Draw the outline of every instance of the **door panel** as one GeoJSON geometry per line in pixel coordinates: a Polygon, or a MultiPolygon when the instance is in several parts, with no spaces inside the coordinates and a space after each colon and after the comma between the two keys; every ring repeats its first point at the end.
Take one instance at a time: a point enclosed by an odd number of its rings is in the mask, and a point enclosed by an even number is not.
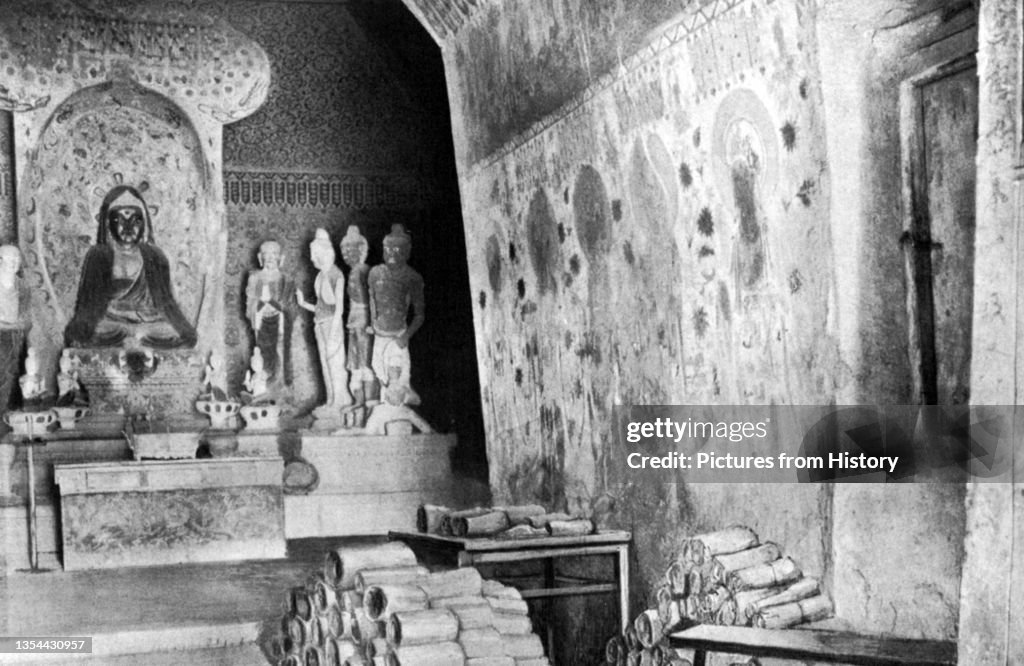
{"type": "Polygon", "coordinates": [[[975,174],[976,170],[978,89],[976,67],[970,65],[920,84],[918,90],[919,177],[915,185],[925,190],[914,194],[914,202],[924,211],[914,211],[915,237],[924,241],[918,248],[930,255],[919,263],[913,276],[921,310],[918,322],[922,351],[922,376],[922,401],[943,404],[965,404],[969,397],[973,294],[975,215],[975,174]],[[931,293],[921,299],[922,290],[931,293]]]}
{"type": "Polygon", "coordinates": [[[932,244],[934,328],[936,356],[936,397],[940,404],[966,403],[969,395],[975,220],[975,161],[977,150],[977,123],[978,89],[976,71],[973,67],[923,86],[921,95],[924,132],[924,147],[932,244]]]}

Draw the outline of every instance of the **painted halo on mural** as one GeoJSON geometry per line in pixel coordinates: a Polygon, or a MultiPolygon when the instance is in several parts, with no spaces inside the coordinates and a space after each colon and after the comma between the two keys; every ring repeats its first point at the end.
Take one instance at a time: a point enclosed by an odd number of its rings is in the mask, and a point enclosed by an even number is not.
{"type": "Polygon", "coordinates": [[[716,113],[712,133],[712,160],[713,172],[719,191],[723,193],[732,192],[732,169],[739,163],[746,164],[757,176],[757,183],[764,194],[774,191],[778,181],[779,145],[771,115],[759,96],[752,89],[740,88],[731,91],[723,98],[716,113]]]}

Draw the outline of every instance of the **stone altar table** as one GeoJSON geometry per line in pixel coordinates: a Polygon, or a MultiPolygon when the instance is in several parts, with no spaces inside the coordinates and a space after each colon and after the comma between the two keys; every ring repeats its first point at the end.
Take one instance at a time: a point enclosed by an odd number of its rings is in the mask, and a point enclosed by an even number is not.
{"type": "Polygon", "coordinates": [[[282,459],[275,457],[157,461],[136,461],[55,466],[55,479],[60,488],[64,566],[66,570],[211,561],[284,558],[285,554],[284,513],[281,479],[282,459]]]}
{"type": "Polygon", "coordinates": [[[384,535],[393,530],[414,530],[416,523],[416,513],[420,503],[447,503],[452,495],[451,453],[456,444],[456,436],[432,433],[382,436],[330,435],[307,431],[301,434],[301,458],[313,465],[319,480],[315,490],[303,495],[288,495],[284,501],[288,539],[323,536],[384,535]]]}

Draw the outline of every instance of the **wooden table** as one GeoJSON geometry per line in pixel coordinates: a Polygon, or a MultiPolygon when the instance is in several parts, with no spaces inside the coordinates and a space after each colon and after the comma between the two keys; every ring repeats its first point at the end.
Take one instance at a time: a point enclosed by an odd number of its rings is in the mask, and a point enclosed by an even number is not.
{"type": "MultiPolygon", "coordinates": [[[[592,535],[564,537],[545,537],[526,539],[462,538],[412,532],[389,532],[389,539],[404,541],[422,560],[458,567],[525,562],[535,560],[543,560],[545,568],[542,587],[519,588],[525,600],[618,592],[621,631],[625,631],[629,624],[629,547],[632,536],[628,531],[603,531],[592,535]],[[562,558],[588,557],[614,554],[616,558],[616,576],[614,581],[595,581],[555,575],[555,560],[562,558]]],[[[548,626],[547,649],[548,657],[553,658],[554,636],[550,622],[548,626]]]]}
{"type": "Polygon", "coordinates": [[[705,666],[707,652],[714,652],[831,663],[871,666],[955,666],[957,662],[957,648],[955,642],[866,636],[855,633],[806,629],[775,630],[725,626],[700,625],[668,635],[672,648],[695,650],[693,666],[705,666]]]}

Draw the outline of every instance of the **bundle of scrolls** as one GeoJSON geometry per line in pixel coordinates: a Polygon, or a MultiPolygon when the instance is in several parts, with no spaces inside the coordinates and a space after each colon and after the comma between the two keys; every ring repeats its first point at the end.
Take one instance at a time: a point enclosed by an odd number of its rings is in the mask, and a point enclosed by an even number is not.
{"type": "Polygon", "coordinates": [[[432,572],[418,564],[411,550],[402,543],[333,549],[326,555],[323,570],[312,575],[305,584],[292,587],[286,595],[286,608],[278,631],[263,647],[279,666],[549,666],[540,638],[533,631],[526,604],[516,589],[481,578],[476,569],[464,568],[432,572]]]}
{"type": "Polygon", "coordinates": [[[624,666],[636,663],[666,664],[687,663],[680,657],[668,654],[666,638],[672,632],[696,624],[713,624],[782,629],[831,617],[833,609],[830,599],[822,594],[818,580],[804,575],[798,564],[791,558],[783,555],[781,547],[771,542],[761,543],[756,533],[746,526],[733,526],[722,530],[689,537],[681,542],[676,554],[668,564],[662,582],[655,588],[652,606],[637,616],[633,624],[623,635],[611,637],[606,646],[606,664],[624,666]]]}
{"type": "Polygon", "coordinates": [[[591,534],[595,531],[594,522],[588,518],[549,512],[541,505],[526,505],[470,508],[458,510],[439,505],[422,504],[417,511],[417,530],[424,533],[463,538],[486,537],[509,539],[524,539],[551,536],[581,536],[591,534]]]}

